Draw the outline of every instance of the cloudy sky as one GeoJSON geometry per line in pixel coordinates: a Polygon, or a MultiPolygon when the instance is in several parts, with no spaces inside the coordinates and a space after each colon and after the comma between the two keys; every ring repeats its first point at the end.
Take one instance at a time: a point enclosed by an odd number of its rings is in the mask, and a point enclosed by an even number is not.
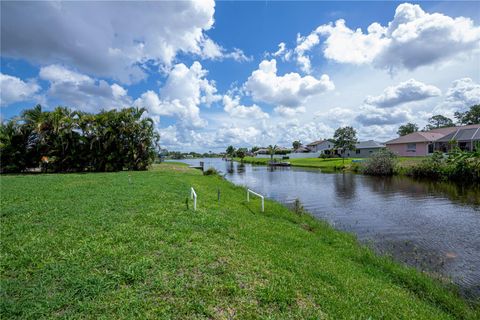
{"type": "Polygon", "coordinates": [[[338,126],[350,125],[356,128],[360,139],[386,140],[395,137],[398,126],[409,121],[423,127],[430,116],[440,114],[452,117],[454,112],[480,102],[480,2],[473,2],[310,2],[216,2],[211,1],[179,2],[47,2],[1,1],[1,119],[7,119],[40,102],[48,110],[60,105],[91,112],[134,105],[146,108],[160,130],[162,146],[172,150],[219,151],[228,145],[245,146],[276,144],[289,146],[294,139],[306,143],[331,136],[338,126]]]}

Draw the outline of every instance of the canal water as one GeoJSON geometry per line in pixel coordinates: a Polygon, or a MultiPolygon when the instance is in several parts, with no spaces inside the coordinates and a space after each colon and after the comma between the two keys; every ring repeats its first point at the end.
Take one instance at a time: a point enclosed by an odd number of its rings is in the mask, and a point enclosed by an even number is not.
{"type": "Polygon", "coordinates": [[[370,246],[379,253],[393,256],[397,260],[419,269],[441,277],[447,277],[460,286],[465,296],[480,297],[480,186],[464,186],[448,183],[417,181],[407,177],[376,177],[347,173],[322,173],[319,169],[289,168],[273,168],[213,159],[182,160],[188,164],[199,165],[200,160],[205,162],[205,169],[212,167],[220,171],[226,179],[238,185],[247,186],[253,190],[289,206],[298,198],[306,209],[317,218],[326,220],[337,229],[354,233],[361,242],[370,246]]]}

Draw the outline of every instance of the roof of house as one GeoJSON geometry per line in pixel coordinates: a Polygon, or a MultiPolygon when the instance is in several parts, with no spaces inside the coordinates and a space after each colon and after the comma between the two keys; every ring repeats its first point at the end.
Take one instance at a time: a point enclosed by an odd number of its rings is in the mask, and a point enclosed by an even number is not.
{"type": "MultiPolygon", "coordinates": [[[[261,148],[256,151],[253,153],[260,154],[269,154],[270,152],[269,148],[261,148]]],[[[277,152],[280,151],[289,151],[292,149],[288,148],[282,147],[277,147],[277,152]]]]}
{"type": "Polygon", "coordinates": [[[443,133],[427,132],[416,132],[409,134],[386,142],[387,145],[390,144],[416,143],[417,142],[432,142],[445,136],[445,134],[443,133]]]}
{"type": "Polygon", "coordinates": [[[441,138],[436,141],[440,142],[447,142],[452,140],[461,141],[480,140],[480,125],[475,126],[477,127],[462,128],[448,134],[441,138]]]}
{"type": "Polygon", "coordinates": [[[266,148],[260,148],[254,152],[256,154],[260,153],[260,154],[264,153],[268,153],[268,149],[266,148]]]}
{"type": "Polygon", "coordinates": [[[356,145],[356,149],[362,149],[379,148],[384,148],[385,146],[386,145],[382,143],[377,141],[371,140],[367,140],[369,141],[359,141],[356,145]]]}
{"type": "Polygon", "coordinates": [[[409,134],[386,142],[386,144],[401,144],[406,143],[427,142],[431,142],[436,141],[442,138],[447,135],[455,132],[461,129],[478,128],[480,124],[471,125],[455,127],[439,128],[428,131],[420,131],[409,134]]]}
{"type": "Polygon", "coordinates": [[[293,151],[296,153],[306,153],[311,151],[308,147],[302,146],[299,147],[293,151]]]}
{"type": "Polygon", "coordinates": [[[327,141],[329,140],[318,140],[316,141],[315,141],[311,143],[307,144],[307,146],[315,146],[327,141]]]}

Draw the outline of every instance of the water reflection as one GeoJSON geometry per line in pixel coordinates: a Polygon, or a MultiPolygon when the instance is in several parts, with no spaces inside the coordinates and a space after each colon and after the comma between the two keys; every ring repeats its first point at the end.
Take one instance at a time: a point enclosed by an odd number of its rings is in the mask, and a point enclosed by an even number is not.
{"type": "MultiPolygon", "coordinates": [[[[293,168],[272,168],[222,161],[218,159],[206,159],[205,164],[225,173],[225,178],[238,185],[245,185],[265,195],[288,205],[298,197],[305,208],[315,216],[328,221],[337,228],[356,234],[359,240],[370,245],[379,252],[391,255],[397,260],[431,273],[448,276],[461,286],[466,294],[480,296],[480,186],[463,186],[455,184],[413,180],[407,177],[374,177],[344,173],[324,173],[315,169],[293,168]]],[[[193,160],[190,164],[198,164],[198,160],[193,160]]]]}
{"type": "Polygon", "coordinates": [[[337,197],[347,200],[354,199],[356,196],[356,181],[353,175],[341,173],[342,174],[335,174],[333,179],[335,190],[337,197]]]}

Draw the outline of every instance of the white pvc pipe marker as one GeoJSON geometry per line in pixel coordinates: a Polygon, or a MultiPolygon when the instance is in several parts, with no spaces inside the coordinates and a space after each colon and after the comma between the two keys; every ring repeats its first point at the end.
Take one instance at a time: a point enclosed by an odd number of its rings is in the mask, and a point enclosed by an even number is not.
{"type": "Polygon", "coordinates": [[[261,198],[261,211],[264,212],[264,196],[262,196],[262,195],[251,190],[247,188],[247,202],[251,201],[250,200],[249,194],[251,193],[261,198]]]}
{"type": "Polygon", "coordinates": [[[191,187],[191,200],[192,198],[194,202],[193,203],[194,211],[196,211],[197,195],[193,187],[191,187]]]}

